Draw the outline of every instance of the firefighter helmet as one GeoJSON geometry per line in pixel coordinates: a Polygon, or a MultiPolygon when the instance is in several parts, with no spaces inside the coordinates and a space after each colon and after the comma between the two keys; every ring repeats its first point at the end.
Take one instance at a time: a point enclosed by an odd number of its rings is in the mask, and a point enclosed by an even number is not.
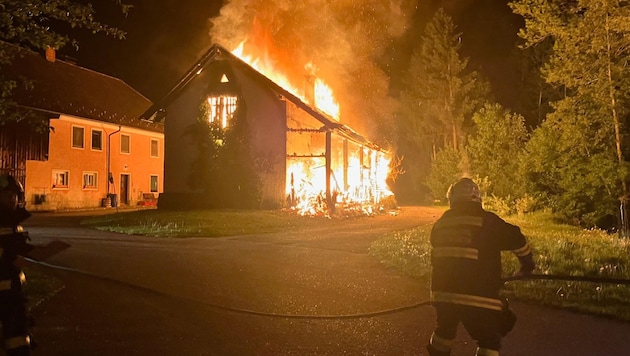
{"type": "Polygon", "coordinates": [[[23,185],[11,175],[7,174],[0,174],[0,190],[6,190],[16,193],[18,198],[18,202],[24,202],[24,198],[25,198],[23,185]]]}
{"type": "Polygon", "coordinates": [[[450,186],[447,193],[447,197],[451,205],[455,202],[468,201],[477,202],[481,203],[481,196],[480,191],[478,185],[474,181],[469,178],[463,178],[458,181],[450,186]]]}

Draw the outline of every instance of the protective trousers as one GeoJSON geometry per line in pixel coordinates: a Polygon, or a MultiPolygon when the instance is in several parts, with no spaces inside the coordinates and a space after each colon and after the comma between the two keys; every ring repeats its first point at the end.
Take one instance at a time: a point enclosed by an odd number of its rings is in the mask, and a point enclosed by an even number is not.
{"type": "Polygon", "coordinates": [[[437,316],[437,327],[431,338],[431,342],[427,347],[430,356],[446,356],[450,355],[453,341],[455,338],[460,321],[470,336],[476,341],[478,346],[477,355],[492,356],[498,356],[501,344],[502,332],[502,313],[494,310],[482,308],[445,303],[434,303],[437,316]]]}
{"type": "Polygon", "coordinates": [[[29,317],[28,317],[25,298],[18,291],[8,291],[0,292],[0,321],[2,325],[3,346],[8,356],[17,356],[30,355],[29,317]]]}

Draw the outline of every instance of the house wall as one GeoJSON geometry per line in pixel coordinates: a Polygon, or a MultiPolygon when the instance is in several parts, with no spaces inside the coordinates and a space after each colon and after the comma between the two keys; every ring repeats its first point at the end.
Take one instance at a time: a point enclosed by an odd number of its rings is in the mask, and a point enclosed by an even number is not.
{"type": "MultiPolygon", "coordinates": [[[[250,145],[262,185],[262,208],[278,208],[284,206],[285,200],[286,140],[286,103],[275,93],[233,66],[231,79],[239,91],[241,103],[245,103],[248,123],[252,135],[250,145]]],[[[207,98],[210,86],[214,84],[208,74],[213,72],[211,68],[206,68],[199,76],[187,86],[185,91],[167,107],[167,115],[165,123],[166,150],[165,163],[165,178],[164,193],[160,195],[159,207],[168,209],[179,208],[196,208],[213,207],[213,203],[191,189],[188,184],[192,162],[197,154],[185,133],[187,128],[194,124],[198,116],[200,103],[207,98]]],[[[226,63],[214,62],[221,66],[226,63]]]]}
{"type": "Polygon", "coordinates": [[[263,208],[280,208],[286,205],[286,155],[287,109],[288,103],[274,92],[263,86],[257,81],[248,76],[243,72],[235,69],[234,73],[241,89],[241,95],[246,105],[247,117],[252,136],[251,140],[253,153],[262,184],[262,192],[261,203],[263,208]]]}
{"type": "Polygon", "coordinates": [[[62,115],[57,119],[50,119],[52,129],[49,135],[49,153],[47,161],[27,161],[25,190],[28,210],[48,210],[101,207],[108,193],[115,194],[119,205],[136,205],[143,200],[143,193],[151,193],[151,176],[156,175],[158,182],[157,191],[153,193],[156,197],[163,189],[164,145],[164,134],[145,130],[71,116],[62,115]],[[84,143],[83,148],[72,147],[72,134],[73,126],[84,128],[84,143]],[[68,172],[68,186],[54,186],[54,172],[64,172],[68,172]],[[100,150],[92,148],[92,129],[102,131],[100,150]],[[122,134],[130,136],[130,153],[121,153],[121,143],[120,139],[122,134]],[[96,185],[92,187],[84,187],[83,173],[96,174],[96,185]],[[126,196],[121,196],[121,177],[128,174],[129,182],[126,196]],[[151,139],[158,142],[158,157],[151,157],[151,139]],[[114,183],[108,184],[107,179],[108,157],[114,183]]]}
{"type": "Polygon", "coordinates": [[[160,195],[157,207],[168,209],[192,208],[203,206],[205,198],[192,190],[188,184],[188,179],[192,165],[197,153],[186,131],[189,127],[195,123],[199,113],[201,101],[204,95],[205,87],[203,80],[206,75],[206,70],[199,75],[198,80],[192,82],[187,86],[187,90],[179,96],[166,109],[167,116],[164,120],[165,140],[164,177],[164,190],[160,195]]]}

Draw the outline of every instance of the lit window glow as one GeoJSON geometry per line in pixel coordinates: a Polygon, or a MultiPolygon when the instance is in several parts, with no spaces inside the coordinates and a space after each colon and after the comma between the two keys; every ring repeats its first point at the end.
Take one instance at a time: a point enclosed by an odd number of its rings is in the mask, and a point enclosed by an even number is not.
{"type": "Polygon", "coordinates": [[[208,106],[208,118],[209,122],[213,122],[217,121],[221,123],[221,128],[226,128],[237,107],[237,97],[231,96],[212,96],[207,98],[208,106]]]}

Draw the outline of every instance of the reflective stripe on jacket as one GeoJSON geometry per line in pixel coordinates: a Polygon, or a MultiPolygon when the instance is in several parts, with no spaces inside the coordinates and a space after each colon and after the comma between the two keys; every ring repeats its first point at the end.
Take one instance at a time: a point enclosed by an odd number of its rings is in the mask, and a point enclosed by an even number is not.
{"type": "Polygon", "coordinates": [[[432,255],[431,300],[435,302],[459,304],[496,310],[501,310],[502,304],[498,294],[502,285],[501,278],[501,251],[511,251],[520,257],[532,254],[527,242],[517,226],[509,224],[495,214],[482,209],[481,204],[474,202],[464,202],[453,205],[434,225],[431,234],[432,255]]]}

